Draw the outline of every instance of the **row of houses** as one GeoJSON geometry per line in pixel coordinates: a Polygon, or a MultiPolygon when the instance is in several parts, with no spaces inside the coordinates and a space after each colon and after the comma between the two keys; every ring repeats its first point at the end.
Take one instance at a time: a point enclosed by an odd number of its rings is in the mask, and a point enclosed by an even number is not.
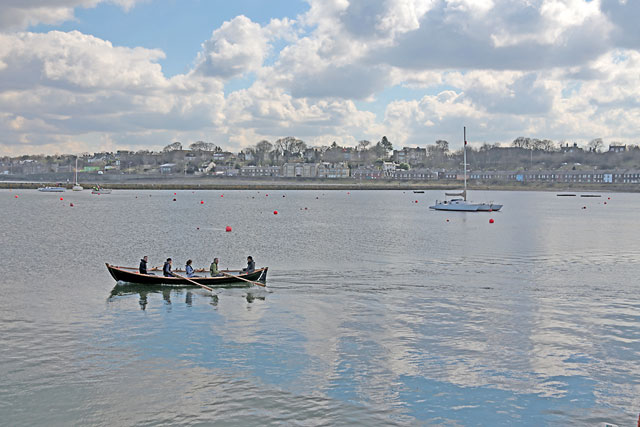
{"type": "MultiPolygon", "coordinates": [[[[390,162],[386,162],[380,167],[367,167],[349,168],[346,163],[287,163],[282,166],[245,166],[238,169],[231,167],[215,167],[216,175],[225,176],[268,177],[293,178],[316,178],[370,180],[441,181],[461,181],[465,178],[461,171],[441,171],[419,168],[407,170],[399,169],[397,164],[390,162]]],[[[559,183],[640,183],[640,170],[608,171],[583,171],[572,170],[568,171],[527,171],[523,172],[503,171],[488,171],[468,172],[467,179],[473,182],[516,182],[529,183],[536,182],[559,183]]]]}

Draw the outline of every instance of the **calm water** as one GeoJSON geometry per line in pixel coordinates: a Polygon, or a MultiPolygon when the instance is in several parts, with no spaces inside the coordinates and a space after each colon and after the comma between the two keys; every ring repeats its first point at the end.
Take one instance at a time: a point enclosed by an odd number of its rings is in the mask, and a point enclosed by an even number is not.
{"type": "Polygon", "coordinates": [[[221,425],[596,425],[603,422],[634,426],[640,411],[640,248],[640,194],[603,194],[603,198],[560,198],[553,193],[473,192],[472,199],[504,202],[503,213],[435,213],[427,208],[443,192],[361,191],[176,191],[115,191],[110,195],[4,190],[0,192],[0,296],[0,425],[141,425],[214,423],[221,425]],[[251,254],[259,266],[269,265],[269,289],[220,289],[215,296],[201,289],[142,289],[115,285],[103,262],[136,266],[145,253],[155,267],[170,255],[180,267],[190,257],[196,266],[208,266],[213,256],[221,257],[221,267],[240,268],[251,254]]]}

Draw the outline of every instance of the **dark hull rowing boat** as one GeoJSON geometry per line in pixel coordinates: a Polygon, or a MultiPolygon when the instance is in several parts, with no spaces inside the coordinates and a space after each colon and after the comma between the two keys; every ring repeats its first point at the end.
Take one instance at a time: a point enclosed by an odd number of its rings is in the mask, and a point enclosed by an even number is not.
{"type": "MultiPolygon", "coordinates": [[[[162,275],[140,274],[135,268],[121,267],[114,266],[106,263],[108,271],[115,280],[130,283],[149,285],[193,286],[193,284],[183,278],[175,277],[166,277],[162,275]]],[[[243,273],[236,271],[224,271],[232,276],[208,277],[196,277],[190,278],[190,280],[209,287],[250,286],[251,284],[243,280],[258,281],[262,283],[266,282],[268,266],[254,271],[250,273],[243,273]],[[235,275],[232,273],[241,273],[235,275]]]]}

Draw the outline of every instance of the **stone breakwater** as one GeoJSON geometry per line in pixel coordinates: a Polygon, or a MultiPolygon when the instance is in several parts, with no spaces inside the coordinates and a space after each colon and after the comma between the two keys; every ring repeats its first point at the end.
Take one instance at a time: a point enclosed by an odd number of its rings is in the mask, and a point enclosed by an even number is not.
{"type": "MultiPolygon", "coordinates": [[[[132,179],[80,180],[79,184],[87,190],[98,184],[105,188],[127,190],[450,190],[462,188],[462,183],[447,181],[436,181],[432,182],[391,180],[357,181],[350,179],[331,180],[303,179],[297,180],[275,179],[268,180],[262,179],[208,178],[194,178],[132,179]]],[[[640,192],[640,185],[634,184],[607,184],[597,183],[593,184],[585,183],[563,184],[535,183],[477,183],[468,185],[468,190],[530,191],[584,191],[617,192],[640,192]]],[[[70,190],[73,184],[62,181],[11,181],[0,181],[0,189],[36,189],[43,186],[61,184],[70,190]]]]}

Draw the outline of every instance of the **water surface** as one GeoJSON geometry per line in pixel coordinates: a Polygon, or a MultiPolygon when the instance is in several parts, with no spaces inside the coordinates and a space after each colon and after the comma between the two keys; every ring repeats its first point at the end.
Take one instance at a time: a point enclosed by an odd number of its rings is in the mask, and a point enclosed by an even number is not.
{"type": "Polygon", "coordinates": [[[442,192],[364,191],[168,191],[115,191],[110,196],[81,193],[46,194],[25,190],[0,190],[0,278],[0,419],[4,425],[139,425],[212,423],[242,425],[593,425],[604,422],[633,426],[640,411],[640,286],[640,231],[637,225],[640,195],[603,193],[602,198],[559,198],[554,193],[472,192],[474,200],[505,203],[502,213],[451,213],[430,211],[428,207],[442,192]],[[144,254],[154,266],[171,256],[179,267],[190,257],[196,266],[206,267],[216,255],[224,268],[240,268],[251,254],[259,266],[269,266],[268,289],[220,289],[213,295],[203,289],[170,289],[115,286],[103,263],[136,266],[144,254]]]}

